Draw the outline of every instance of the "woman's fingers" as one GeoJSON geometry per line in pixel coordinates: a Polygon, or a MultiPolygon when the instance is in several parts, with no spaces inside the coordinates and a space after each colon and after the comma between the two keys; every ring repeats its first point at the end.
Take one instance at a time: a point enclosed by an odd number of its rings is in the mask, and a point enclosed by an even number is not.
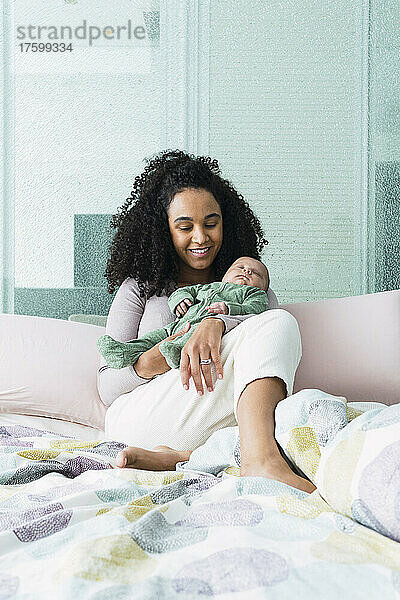
{"type": "Polygon", "coordinates": [[[212,349],[211,354],[212,352],[212,360],[214,364],[216,373],[218,379],[222,379],[223,377],[223,369],[222,362],[219,351],[216,349],[212,349]]]}
{"type": "Polygon", "coordinates": [[[220,319],[204,319],[195,329],[192,335],[186,343],[181,353],[181,380],[184,387],[188,390],[190,378],[192,377],[198,394],[202,396],[203,390],[203,384],[202,377],[203,375],[206,387],[212,391],[213,385],[211,370],[211,363],[207,364],[200,364],[200,359],[211,359],[215,363],[217,371],[218,378],[221,379],[223,375],[220,354],[221,337],[223,332],[223,325],[220,319]]]}
{"type": "Polygon", "coordinates": [[[213,385],[211,369],[211,364],[201,364],[200,362],[202,358],[206,359],[212,357],[212,351],[210,347],[203,347],[200,351],[195,347],[189,354],[191,372],[195,385],[197,391],[199,395],[203,395],[203,384],[202,377],[203,375],[207,391],[213,391],[213,385]]]}
{"type": "Polygon", "coordinates": [[[182,350],[181,354],[180,367],[180,371],[181,381],[183,386],[185,390],[189,390],[190,368],[190,362],[188,354],[183,350],[182,350]]]}
{"type": "Polygon", "coordinates": [[[206,387],[208,391],[212,391],[213,390],[213,386],[211,370],[211,364],[206,365],[202,364],[204,365],[200,365],[203,375],[205,381],[206,387]]]}
{"type": "Polygon", "coordinates": [[[199,359],[197,360],[198,367],[193,369],[192,366],[196,361],[194,355],[192,358],[186,353],[182,351],[180,365],[181,382],[185,390],[189,390],[189,381],[192,376],[197,391],[201,396],[203,393],[203,387],[201,375],[203,374],[206,386],[209,391],[213,391],[213,386],[211,370],[211,365],[199,365],[199,359]]]}
{"type": "Polygon", "coordinates": [[[192,377],[198,394],[201,395],[203,394],[203,386],[202,382],[200,366],[199,361],[199,357],[192,354],[189,355],[190,359],[191,371],[192,377]]]}

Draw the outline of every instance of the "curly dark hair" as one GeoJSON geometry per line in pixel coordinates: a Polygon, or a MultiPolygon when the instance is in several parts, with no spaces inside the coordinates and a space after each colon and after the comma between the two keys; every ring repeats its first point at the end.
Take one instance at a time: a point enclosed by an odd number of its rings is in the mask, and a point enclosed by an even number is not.
{"type": "Polygon", "coordinates": [[[213,263],[213,267],[217,280],[221,280],[225,272],[234,261],[241,256],[247,256],[258,259],[263,248],[268,242],[264,237],[263,231],[260,223],[241,194],[236,191],[230,182],[221,177],[218,161],[207,157],[197,157],[179,150],[165,150],[146,160],[147,165],[141,175],[136,177],[129,197],[110,221],[110,228],[118,229],[109,248],[110,254],[104,274],[109,284],[107,289],[111,295],[127,277],[134,277],[137,281],[141,294],[147,297],[172,293],[178,284],[179,268],[178,257],[174,248],[169,228],[167,210],[175,194],[187,188],[204,189],[212,193],[221,209],[223,221],[223,239],[221,247],[213,263]]]}

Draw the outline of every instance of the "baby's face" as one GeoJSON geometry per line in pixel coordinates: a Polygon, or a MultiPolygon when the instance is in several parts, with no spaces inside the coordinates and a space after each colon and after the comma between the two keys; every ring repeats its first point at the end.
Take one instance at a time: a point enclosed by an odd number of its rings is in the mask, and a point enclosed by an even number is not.
{"type": "Polygon", "coordinates": [[[269,276],[268,271],[264,265],[258,260],[248,257],[241,257],[234,262],[225,274],[222,280],[223,282],[227,282],[257,287],[265,291],[269,288],[269,276]]]}

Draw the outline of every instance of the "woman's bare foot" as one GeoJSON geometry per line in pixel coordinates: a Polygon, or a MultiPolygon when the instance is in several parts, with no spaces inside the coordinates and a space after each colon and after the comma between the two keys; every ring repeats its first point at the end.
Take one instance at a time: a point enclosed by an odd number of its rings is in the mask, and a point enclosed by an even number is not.
{"type": "Polygon", "coordinates": [[[142,448],[130,446],[119,452],[116,458],[116,466],[121,468],[123,467],[139,469],[159,471],[170,470],[175,470],[176,464],[181,461],[189,460],[191,451],[181,451],[165,446],[160,445],[150,450],[146,450],[142,448]]]}
{"type": "Polygon", "coordinates": [[[240,476],[251,476],[264,477],[280,481],[303,491],[311,493],[316,489],[316,486],[306,479],[295,474],[284,460],[279,458],[268,462],[254,462],[245,466],[242,464],[240,471],[240,476]]]}

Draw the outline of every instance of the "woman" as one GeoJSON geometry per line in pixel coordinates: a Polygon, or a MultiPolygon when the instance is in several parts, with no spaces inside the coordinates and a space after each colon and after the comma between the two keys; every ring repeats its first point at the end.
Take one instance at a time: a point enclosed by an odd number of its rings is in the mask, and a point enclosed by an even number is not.
{"type": "MultiPolygon", "coordinates": [[[[106,437],[132,445],[118,453],[116,466],[160,470],[174,470],[177,462],[187,460],[193,450],[205,442],[213,432],[223,427],[239,425],[241,457],[241,476],[260,476],[273,478],[309,492],[315,489],[312,483],[293,473],[280,453],[274,437],[274,411],[278,402],[292,393],[294,375],[301,357],[301,343],[297,321],[287,310],[275,309],[256,315],[211,315],[200,324],[182,350],[180,370],[170,368],[156,346],[141,355],[134,365],[118,370],[109,368],[103,360],[98,375],[98,390],[103,401],[108,407],[105,426],[106,437]]],[[[136,177],[131,194],[110,225],[118,230],[111,245],[111,254],[105,273],[110,294],[119,286],[108,315],[106,333],[120,341],[130,340],[171,322],[174,318],[168,307],[167,296],[178,287],[221,280],[223,273],[240,256],[260,259],[260,252],[266,243],[260,223],[244,199],[227,180],[222,179],[217,161],[206,157],[196,157],[177,150],[162,152],[149,161],[141,176],[136,177]]],[[[243,274],[251,267],[244,263],[243,274]]],[[[185,333],[185,329],[168,339],[185,333]]]]}

